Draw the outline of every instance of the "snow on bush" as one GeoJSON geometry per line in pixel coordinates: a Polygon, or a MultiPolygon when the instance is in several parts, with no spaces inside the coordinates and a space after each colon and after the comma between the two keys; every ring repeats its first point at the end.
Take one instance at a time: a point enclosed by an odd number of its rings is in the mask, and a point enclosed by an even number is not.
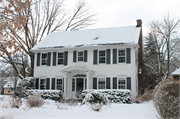
{"type": "Polygon", "coordinates": [[[62,97],[63,94],[61,90],[36,90],[34,89],[35,83],[34,85],[35,79],[32,77],[28,77],[21,80],[18,80],[17,85],[15,92],[15,95],[18,96],[23,97],[21,98],[26,98],[31,95],[35,95],[40,94],[43,99],[50,99],[52,100],[59,101],[63,98],[62,97]]]}
{"type": "Polygon", "coordinates": [[[100,111],[104,105],[103,103],[93,103],[95,104],[91,104],[90,108],[95,111],[100,111]]]}
{"type": "Polygon", "coordinates": [[[34,90],[36,89],[32,90],[21,91],[21,93],[19,93],[20,96],[24,98],[27,98],[28,96],[35,95],[39,95],[44,99],[49,99],[53,100],[58,101],[62,100],[63,94],[64,93],[60,90],[34,90]]]}
{"type": "Polygon", "coordinates": [[[41,97],[37,96],[29,96],[26,101],[27,105],[31,107],[39,107],[43,105],[44,103],[44,101],[41,97]]]}
{"type": "Polygon", "coordinates": [[[154,97],[153,102],[156,109],[161,118],[169,118],[178,119],[179,113],[179,108],[180,104],[179,99],[179,89],[180,81],[170,80],[165,80],[158,84],[158,85],[155,90],[154,95],[153,93],[154,97]]]}
{"type": "Polygon", "coordinates": [[[132,95],[131,96],[131,91],[127,89],[127,90],[111,89],[107,89],[103,90],[83,90],[80,96],[82,99],[83,97],[83,99],[82,103],[85,104],[86,102],[95,103],[101,103],[101,102],[105,104],[110,103],[131,103],[131,99],[132,95]]]}

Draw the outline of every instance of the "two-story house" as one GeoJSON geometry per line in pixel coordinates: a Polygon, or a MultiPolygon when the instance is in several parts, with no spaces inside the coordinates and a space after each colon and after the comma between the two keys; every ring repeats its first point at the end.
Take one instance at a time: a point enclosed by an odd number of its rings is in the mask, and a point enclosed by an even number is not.
{"type": "Polygon", "coordinates": [[[52,33],[47,36],[31,50],[35,55],[34,77],[36,78],[35,84],[37,89],[44,90],[62,90],[65,97],[70,97],[75,95],[80,91],[84,89],[131,89],[133,97],[136,97],[138,93],[138,56],[139,40],[140,38],[142,43],[142,35],[141,20],[137,20],[137,25],[132,26],[120,27],[109,28],[95,29],[74,31],[62,32],[56,32],[52,33]]]}

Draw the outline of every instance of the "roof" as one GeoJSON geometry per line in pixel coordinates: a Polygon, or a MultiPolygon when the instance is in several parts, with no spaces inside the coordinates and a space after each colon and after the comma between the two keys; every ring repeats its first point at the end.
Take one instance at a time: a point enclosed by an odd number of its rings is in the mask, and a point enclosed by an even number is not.
{"type": "Polygon", "coordinates": [[[142,27],[131,26],[127,26],[125,27],[121,27],[105,28],[97,29],[81,30],[75,31],[59,32],[55,32],[51,33],[47,36],[40,42],[34,47],[33,47],[31,51],[41,50],[46,49],[63,48],[82,47],[87,47],[101,45],[116,45],[133,44],[137,44],[138,42],[140,32],[140,28],[142,27]]]}
{"type": "Polygon", "coordinates": [[[8,81],[4,86],[4,88],[14,88],[14,83],[10,81],[8,81]]]}
{"type": "Polygon", "coordinates": [[[180,75],[180,68],[176,70],[172,73],[171,72],[171,76],[178,75],[180,75]]]}
{"type": "Polygon", "coordinates": [[[69,67],[65,69],[61,70],[61,72],[67,72],[71,71],[76,70],[87,72],[92,72],[93,73],[95,72],[84,67],[76,65],[73,66],[69,67]]]}

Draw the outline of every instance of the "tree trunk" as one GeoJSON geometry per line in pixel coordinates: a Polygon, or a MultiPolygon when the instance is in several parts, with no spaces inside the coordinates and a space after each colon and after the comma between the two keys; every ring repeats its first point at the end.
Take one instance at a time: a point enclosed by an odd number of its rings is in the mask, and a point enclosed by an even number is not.
{"type": "Polygon", "coordinates": [[[31,52],[30,56],[31,62],[31,69],[30,76],[33,77],[34,75],[34,53],[31,52]]]}

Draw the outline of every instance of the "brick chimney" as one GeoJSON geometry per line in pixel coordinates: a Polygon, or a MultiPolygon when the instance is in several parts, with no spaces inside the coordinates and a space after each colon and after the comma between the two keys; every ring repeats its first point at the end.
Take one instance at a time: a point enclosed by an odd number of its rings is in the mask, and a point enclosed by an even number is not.
{"type": "Polygon", "coordinates": [[[137,21],[136,19],[137,23],[136,27],[141,27],[142,23],[141,19],[137,19],[137,21]]]}

